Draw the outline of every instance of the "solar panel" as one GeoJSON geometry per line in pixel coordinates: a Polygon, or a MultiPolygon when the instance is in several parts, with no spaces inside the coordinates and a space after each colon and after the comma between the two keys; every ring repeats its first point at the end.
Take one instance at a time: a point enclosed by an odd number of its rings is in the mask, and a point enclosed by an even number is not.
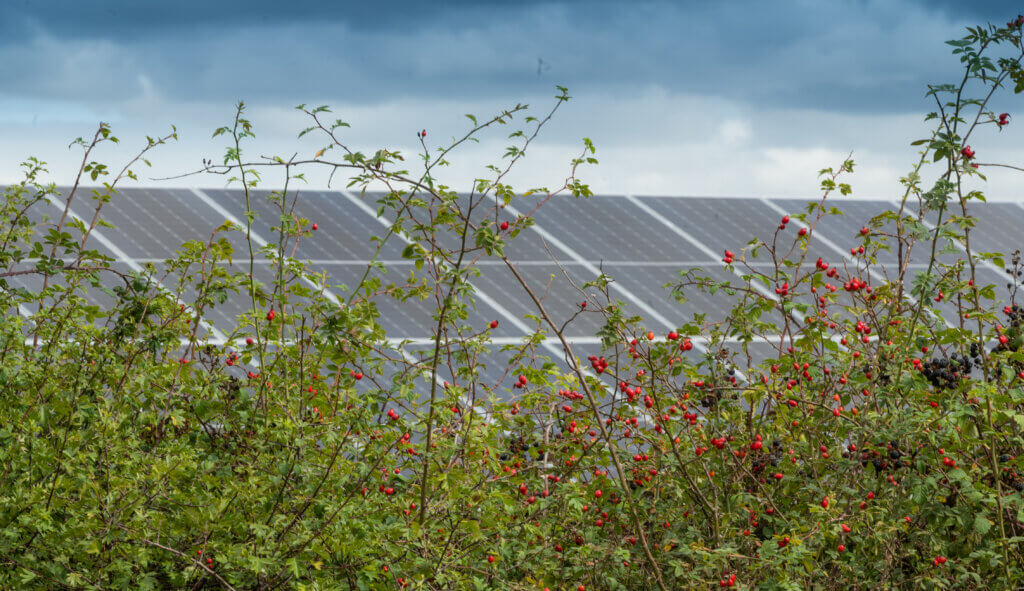
{"type": "Polygon", "coordinates": [[[640,201],[705,246],[719,259],[727,248],[738,254],[754,236],[769,240],[779,223],[780,216],[756,199],[738,199],[690,198],[682,199],[639,197],[640,201]]]}
{"type": "MultiPolygon", "coordinates": [[[[809,202],[796,199],[735,199],[599,196],[585,200],[561,194],[545,202],[535,214],[536,225],[508,242],[505,251],[558,325],[566,324],[565,335],[580,340],[587,355],[600,352],[595,336],[605,322],[594,304],[606,298],[596,287],[576,289],[603,272],[613,279],[609,300],[623,302],[626,313],[644,316],[644,326],[660,336],[704,313],[709,323],[725,318],[737,298],[683,287],[687,302],[678,302],[669,286],[681,284],[680,272],[696,269],[716,283],[742,287],[743,265],[730,273],[719,259],[726,248],[738,253],[754,235],[770,239],[779,224],[779,212],[801,213],[809,202]],[[587,311],[580,308],[585,297],[592,305],[587,311]]],[[[402,256],[406,243],[395,235],[379,248],[371,237],[385,233],[392,220],[379,221],[374,214],[381,194],[332,191],[302,191],[287,198],[296,215],[318,225],[318,231],[301,239],[288,254],[309,262],[312,273],[326,272],[329,292],[341,300],[349,299],[374,256],[387,270],[371,269],[367,275],[381,280],[381,290],[371,295],[389,337],[413,339],[406,351],[414,355],[429,345],[435,327],[433,298],[398,301],[389,294],[405,285],[413,264],[402,256]]],[[[164,261],[187,240],[207,241],[228,214],[238,220],[245,220],[244,193],[237,189],[173,189],[133,188],[121,190],[100,212],[115,228],[97,227],[87,245],[115,259],[114,267],[126,273],[154,261],[163,288],[175,293],[180,287],[187,302],[196,296],[191,288],[180,286],[177,276],[164,276],[164,261]]],[[[501,345],[517,341],[538,326],[534,305],[506,265],[490,257],[470,262],[481,274],[470,279],[481,296],[463,324],[468,332],[488,331],[496,340],[479,375],[496,391],[508,396],[507,354],[499,352],[501,345]]],[[[861,260],[843,252],[860,243],[859,231],[869,218],[893,207],[888,201],[838,200],[830,203],[846,213],[821,220],[811,237],[808,264],[818,256],[852,270],[861,260]]],[[[974,251],[1012,251],[1024,244],[1024,208],[1014,204],[970,203],[969,210],[978,223],[971,237],[974,251]]],[[[488,200],[475,205],[473,224],[515,222],[520,215],[529,215],[545,196],[517,198],[505,209],[488,200]]],[[[251,304],[244,288],[207,310],[207,318],[223,335],[232,333],[251,304]]],[[[264,240],[275,242],[282,212],[267,201],[268,190],[251,193],[254,233],[264,240]]],[[[995,284],[996,304],[1008,303],[1017,283],[993,265],[978,265],[978,284],[995,284]]],[[[247,249],[242,232],[226,233],[235,250],[231,272],[248,273],[247,249]]],[[[44,232],[61,214],[62,202],[29,210],[32,221],[44,232]]],[[[869,274],[875,285],[895,269],[896,255],[882,252],[869,274]]],[[[71,212],[88,222],[94,214],[88,188],[80,188],[71,212]]],[[[268,287],[274,279],[274,266],[259,254],[255,266],[255,278],[268,287]]],[[[770,344],[756,343],[747,348],[754,363],[777,355],[770,344]]],[[[38,275],[11,277],[9,284],[35,290],[42,285],[38,275]]],[[[113,299],[92,287],[86,297],[91,303],[108,309],[113,299]]],[[[948,321],[957,324],[954,298],[936,304],[948,321]]],[[[912,253],[910,276],[923,271],[921,244],[912,253]]],[[[563,371],[569,368],[551,343],[542,349],[563,371]]],[[[437,236],[445,247],[457,248],[462,240],[450,231],[437,236]]],[[[771,261],[764,257],[749,261],[756,272],[770,272],[771,261]]],[[[770,327],[782,324],[782,315],[773,309],[762,318],[770,327]]],[[[313,286],[318,280],[311,275],[289,279],[313,286]]],[[[964,253],[942,254],[943,262],[957,261],[964,253]]],[[[461,195],[454,205],[466,208],[470,197],[461,195]]],[[[784,239],[793,239],[798,226],[788,227],[784,239]]],[[[732,341],[726,349],[739,353],[741,344],[732,341]]],[[[841,302],[851,302],[840,288],[841,302]]],[[[699,347],[689,354],[699,359],[699,347]]]]}

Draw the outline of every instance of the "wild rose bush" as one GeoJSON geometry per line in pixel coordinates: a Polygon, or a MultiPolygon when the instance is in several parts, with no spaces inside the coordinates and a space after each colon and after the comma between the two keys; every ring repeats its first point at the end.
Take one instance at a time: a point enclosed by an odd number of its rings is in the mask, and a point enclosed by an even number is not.
{"type": "Polygon", "coordinates": [[[975,279],[983,259],[1019,272],[1020,258],[973,250],[967,203],[985,198],[964,183],[982,177],[985,134],[1013,121],[991,108],[1005,83],[1024,91],[1020,16],[1003,27],[978,27],[951,44],[965,71],[959,83],[932,87],[934,131],[921,144],[921,159],[904,179],[903,208],[866,221],[850,259],[828,261],[810,246],[819,221],[835,213],[828,195],[849,192],[853,161],[822,171],[822,198],[781,220],[777,230],[722,258],[744,276],[726,287],[692,270],[674,288],[680,299],[700,289],[736,296],[728,318],[694,321],[657,336],[611,296],[606,275],[581,288],[581,312],[603,314],[602,353],[583,360],[524,281],[522,297],[536,304],[537,332],[509,349],[512,392],[493,392],[475,378],[493,348],[488,329],[468,324],[478,260],[500,260],[519,278],[504,248],[543,214],[545,200],[591,195],[575,171],[596,161],[588,139],[563,186],[526,191],[542,205],[510,223],[498,221],[497,210],[526,198],[503,180],[568,94],[563,88],[546,117],[527,117],[521,104],[471,128],[445,147],[430,149],[422,131],[422,172],[406,171],[404,155],[383,148],[370,156],[348,149],[340,136],[347,123],[325,121],[329,109],[301,107],[326,145],[310,160],[247,161],[242,146],[255,132],[240,103],[233,123],[214,133],[231,139],[223,164],[205,163],[203,172],[227,175],[246,192],[245,228],[226,223],[205,240],[187,243],[159,270],[124,274],[88,240],[118,185],[150,151],[176,135],[154,139],[116,176],[92,155],[114,137],[106,124],[87,142],[76,185],[58,204],[91,198],[96,216],[88,220],[62,215],[41,226],[36,211],[58,194],[40,160],[28,160],[24,182],[6,189],[0,211],[3,229],[0,459],[0,587],[15,589],[336,589],[957,588],[1018,588],[1022,584],[1024,375],[1020,307],[995,305],[995,288],[975,279]],[[298,171],[315,165],[351,173],[350,187],[387,186],[376,207],[392,224],[380,242],[399,241],[415,269],[400,282],[383,282],[372,263],[360,283],[337,299],[302,261],[289,257],[295,243],[317,228],[290,213],[298,171]],[[441,182],[438,171],[457,148],[492,128],[521,121],[503,160],[463,196],[441,182]],[[387,340],[375,301],[381,297],[434,303],[434,346],[416,353],[387,340]],[[284,189],[269,196],[280,215],[277,242],[259,248],[251,238],[254,191],[268,170],[284,171],[284,189]],[[250,307],[226,345],[211,344],[204,314],[230,297],[245,297],[250,307]],[[915,278],[902,266],[881,283],[867,269],[882,248],[929,266],[915,278]],[[753,364],[741,350],[774,334],[775,355],[753,364]],[[539,346],[545,336],[559,340],[571,371],[565,373],[539,346]],[[256,283],[252,267],[261,256],[273,261],[274,282],[256,283]],[[954,264],[935,256],[951,238],[966,251],[954,264]],[[107,285],[110,307],[91,305],[85,292],[107,285]],[[83,198],[84,175],[114,179],[83,198]],[[931,162],[940,168],[932,188],[922,188],[922,170],[931,162]],[[40,290],[15,288],[10,279],[37,277],[40,290]],[[232,252],[231,235],[246,237],[247,252],[232,252]],[[955,302],[956,318],[939,316],[942,301],[955,302]],[[773,262],[770,271],[745,265],[755,257],[773,262]],[[741,342],[740,352],[724,350],[726,337],[741,342]]]}

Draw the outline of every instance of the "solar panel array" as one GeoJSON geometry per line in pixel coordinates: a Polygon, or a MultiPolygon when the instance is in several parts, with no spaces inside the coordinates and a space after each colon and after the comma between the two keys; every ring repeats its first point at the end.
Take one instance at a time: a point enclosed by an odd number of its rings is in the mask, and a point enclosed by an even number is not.
{"type": "MultiPolygon", "coordinates": [[[[686,303],[677,302],[665,284],[678,283],[681,271],[697,268],[717,281],[740,282],[720,261],[724,250],[740,251],[752,237],[771,238],[782,215],[804,212],[809,202],[797,199],[654,197],[629,195],[578,199],[560,195],[545,202],[535,217],[536,224],[511,241],[506,251],[534,292],[543,296],[547,310],[559,325],[576,315],[565,334],[578,345],[581,358],[600,349],[596,334],[604,319],[596,310],[578,314],[583,296],[577,288],[603,272],[613,278],[610,297],[624,302],[627,312],[645,317],[645,326],[661,336],[703,313],[711,320],[725,318],[735,299],[689,291],[686,303]]],[[[226,219],[244,226],[245,198],[241,189],[170,189],[124,188],[100,211],[112,227],[96,227],[87,245],[115,259],[114,267],[126,272],[151,262],[159,268],[188,240],[206,241],[226,219]]],[[[387,270],[374,272],[386,283],[406,277],[413,262],[402,257],[404,243],[395,237],[379,247],[371,238],[385,233],[393,220],[376,216],[378,194],[359,195],[348,191],[302,191],[295,203],[295,214],[318,224],[318,231],[298,242],[293,256],[311,262],[311,270],[327,272],[330,293],[344,300],[375,257],[387,270]]],[[[482,330],[494,319],[499,326],[491,332],[497,345],[519,341],[538,326],[526,316],[538,314],[531,301],[505,264],[492,258],[476,263],[481,275],[471,280],[479,296],[466,324],[482,330]]],[[[851,199],[831,202],[846,214],[826,217],[810,236],[809,255],[835,262],[851,261],[849,248],[858,244],[858,230],[872,216],[897,207],[895,202],[851,199]]],[[[978,222],[971,239],[974,251],[1011,252],[1024,243],[1024,206],[1012,203],[971,204],[969,212],[978,222]]],[[[399,302],[384,296],[375,299],[381,313],[379,321],[393,340],[409,339],[408,354],[426,350],[433,336],[433,300],[399,302]]],[[[205,329],[215,343],[236,332],[238,316],[250,307],[244,292],[209,311],[205,329]]],[[[256,245],[276,242],[280,213],[267,199],[268,191],[255,191],[250,202],[257,214],[252,229],[256,245]]],[[[980,284],[994,283],[1001,301],[1009,302],[1015,283],[998,267],[987,262],[978,267],[980,284]]],[[[509,220],[528,213],[541,201],[535,196],[517,200],[504,210],[490,210],[490,217],[509,220]]],[[[496,384],[502,381],[508,355],[495,346],[484,379],[496,384]]],[[[226,233],[235,250],[234,270],[248,270],[247,248],[242,232],[226,233]]],[[[870,273],[876,281],[896,267],[895,254],[882,251],[870,273]]],[[[72,202],[71,213],[89,223],[93,214],[91,202],[81,197],[72,202]]],[[[274,272],[268,260],[259,255],[254,274],[263,284],[271,284],[274,272]]],[[[62,213],[63,201],[53,200],[47,221],[34,212],[43,232],[62,213]]],[[[38,291],[42,281],[37,275],[12,277],[11,284],[38,291]]],[[[772,348],[764,343],[751,346],[756,359],[772,356],[772,348]]],[[[98,305],[108,307],[113,299],[97,290],[88,296],[98,305]]],[[[560,348],[549,342],[545,350],[553,360],[561,360],[560,348]]],[[[770,270],[771,263],[762,258],[751,262],[756,269],[770,270]]],[[[456,246],[457,236],[440,236],[447,246],[456,246]]],[[[954,318],[952,305],[943,303],[946,320],[954,318]]],[[[911,260],[911,272],[921,272],[925,264],[911,260]]],[[[958,252],[940,255],[947,262],[963,255],[958,252]]]]}

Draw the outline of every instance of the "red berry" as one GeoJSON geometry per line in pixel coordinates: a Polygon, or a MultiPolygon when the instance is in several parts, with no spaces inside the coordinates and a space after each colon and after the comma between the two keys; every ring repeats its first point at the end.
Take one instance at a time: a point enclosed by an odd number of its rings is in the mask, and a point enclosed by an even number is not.
{"type": "Polygon", "coordinates": [[[489,563],[493,563],[495,559],[495,557],[490,555],[488,557],[487,555],[487,560],[489,563]]]}
{"type": "Polygon", "coordinates": [[[845,551],[845,547],[843,544],[839,544],[837,548],[838,552],[842,553],[843,552],[845,551]]]}
{"type": "Polygon", "coordinates": [[[273,321],[276,315],[274,310],[269,310],[266,316],[266,317],[268,321],[273,321]]]}
{"type": "Polygon", "coordinates": [[[314,223],[313,225],[312,223],[311,229],[314,231],[318,230],[318,224],[314,223]]]}
{"type": "Polygon", "coordinates": [[[602,492],[601,490],[596,490],[594,493],[594,497],[597,498],[601,498],[603,493],[602,492]]]}
{"type": "Polygon", "coordinates": [[[866,226],[861,228],[860,233],[862,235],[866,235],[868,234],[870,230],[866,226]]]}
{"type": "Polygon", "coordinates": [[[500,228],[503,232],[509,228],[509,223],[506,221],[502,221],[500,224],[500,228]]]}
{"type": "Polygon", "coordinates": [[[496,329],[498,326],[498,321],[496,320],[492,320],[490,323],[490,328],[492,329],[496,329]]]}

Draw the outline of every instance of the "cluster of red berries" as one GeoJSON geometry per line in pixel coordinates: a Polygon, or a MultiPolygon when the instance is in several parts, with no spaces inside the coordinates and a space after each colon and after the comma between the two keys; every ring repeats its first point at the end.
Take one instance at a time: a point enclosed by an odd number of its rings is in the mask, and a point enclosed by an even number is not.
{"type": "Polygon", "coordinates": [[[720,580],[719,583],[720,587],[724,588],[729,587],[729,588],[734,587],[736,579],[736,573],[732,573],[728,578],[720,580]]]}
{"type": "Polygon", "coordinates": [[[788,282],[784,282],[780,287],[775,289],[775,292],[777,295],[784,296],[788,295],[789,291],[789,286],[788,282]]]}
{"type": "Polygon", "coordinates": [[[396,420],[400,417],[399,416],[394,410],[395,409],[389,409],[387,413],[388,417],[392,420],[396,420]]]}
{"type": "Polygon", "coordinates": [[[867,293],[871,293],[872,289],[869,285],[859,279],[859,278],[854,277],[847,281],[844,285],[844,289],[848,292],[854,292],[864,289],[867,293]]]}
{"type": "Polygon", "coordinates": [[[600,374],[604,372],[607,368],[608,364],[606,360],[602,355],[600,357],[592,355],[587,358],[591,363],[592,367],[596,373],[600,374]]]}
{"type": "Polygon", "coordinates": [[[1018,14],[1018,17],[1014,20],[1009,21],[1007,24],[1007,28],[1013,29],[1014,28],[1020,28],[1024,23],[1024,16],[1018,14]]]}
{"type": "Polygon", "coordinates": [[[933,565],[936,566],[943,565],[947,562],[947,558],[943,556],[936,556],[933,560],[933,565]]]}
{"type": "Polygon", "coordinates": [[[997,124],[1000,128],[1008,124],[1009,113],[1003,113],[999,114],[997,124]]]}
{"type": "Polygon", "coordinates": [[[973,150],[970,145],[966,145],[961,151],[963,157],[968,160],[974,158],[975,154],[973,150]]]}
{"type": "Polygon", "coordinates": [[[729,250],[725,250],[724,253],[723,262],[726,264],[732,264],[734,261],[734,256],[735,256],[733,252],[729,250]]]}
{"type": "Polygon", "coordinates": [[[785,230],[786,227],[790,220],[790,216],[786,215],[784,215],[781,219],[779,226],[778,225],[779,230],[785,230]]]}
{"type": "Polygon", "coordinates": [[[354,370],[350,370],[349,374],[352,378],[356,380],[360,380],[364,377],[363,373],[354,370]]]}
{"type": "Polygon", "coordinates": [[[516,382],[513,387],[516,388],[524,388],[528,384],[528,380],[525,375],[520,374],[518,377],[516,382]]]}
{"type": "Polygon", "coordinates": [[[266,316],[267,321],[269,322],[274,320],[276,314],[274,310],[272,309],[270,310],[269,310],[266,316]]]}
{"type": "Polygon", "coordinates": [[[228,354],[228,355],[225,361],[226,365],[230,366],[234,365],[238,358],[237,352],[232,352],[228,354]]]}
{"type": "Polygon", "coordinates": [[[583,395],[576,391],[565,389],[560,389],[558,392],[559,395],[572,400],[583,400],[583,395]]]}
{"type": "Polygon", "coordinates": [[[819,270],[826,271],[826,277],[834,277],[838,274],[838,270],[834,267],[830,268],[829,264],[823,261],[823,260],[820,256],[816,262],[816,266],[819,270]]]}
{"type": "MultiPolygon", "coordinates": [[[[205,561],[208,568],[212,568],[213,563],[213,559],[211,557],[207,556],[206,561],[205,561]]],[[[199,549],[198,551],[197,549],[197,556],[202,557],[203,553],[203,549],[199,549]]]]}
{"type": "Polygon", "coordinates": [[[624,381],[621,381],[619,385],[620,390],[624,392],[627,396],[630,402],[634,401],[636,396],[642,392],[642,387],[638,385],[638,386],[634,388],[624,381]]]}

